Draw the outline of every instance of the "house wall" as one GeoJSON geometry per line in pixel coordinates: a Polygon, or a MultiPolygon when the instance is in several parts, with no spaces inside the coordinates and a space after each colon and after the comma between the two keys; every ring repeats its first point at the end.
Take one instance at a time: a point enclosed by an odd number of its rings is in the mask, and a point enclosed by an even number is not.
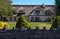
{"type": "MultiPolygon", "coordinates": [[[[31,18],[31,17],[35,17],[33,18],[32,18],[35,22],[36,19],[34,18],[37,17],[39,17],[39,21],[44,21],[49,17],[53,18],[51,16],[47,16],[45,15],[45,11],[50,10],[54,13],[55,13],[55,5],[49,5],[51,6],[47,5],[43,8],[42,9],[41,5],[29,5],[31,6],[27,5],[13,5],[13,7],[16,13],[17,12],[16,16],[20,10],[24,11],[26,13],[24,15],[27,21],[31,21],[31,18]],[[40,14],[36,14],[35,12],[36,10],[40,10],[40,14]],[[31,16],[32,14],[34,16],[31,16]]],[[[17,15],[15,19],[15,17],[9,17],[7,18],[9,22],[10,21],[17,21],[17,17],[18,19],[17,15]]]]}
{"type": "Polygon", "coordinates": [[[39,21],[46,21],[46,20],[48,17],[53,18],[50,16],[30,16],[28,20],[29,21],[31,21],[31,19],[34,21],[36,21],[35,17],[39,17],[39,21]],[[32,17],[34,18],[31,18],[32,17]]]}
{"type": "Polygon", "coordinates": [[[44,21],[49,17],[52,18],[51,16],[40,16],[41,19],[39,20],[44,21]]]}
{"type": "Polygon", "coordinates": [[[18,19],[18,17],[13,17],[9,16],[11,17],[7,17],[8,21],[17,21],[18,19]]]}
{"type": "MultiPolygon", "coordinates": [[[[49,17],[52,19],[52,17],[51,16],[25,16],[25,18],[26,20],[31,22],[32,19],[34,23],[35,20],[36,22],[36,18],[34,17],[38,17],[40,19],[37,21],[47,21],[45,20],[49,17]],[[34,18],[31,18],[32,17],[34,18]]],[[[18,19],[18,17],[7,17],[8,21],[17,21],[18,19]]]]}

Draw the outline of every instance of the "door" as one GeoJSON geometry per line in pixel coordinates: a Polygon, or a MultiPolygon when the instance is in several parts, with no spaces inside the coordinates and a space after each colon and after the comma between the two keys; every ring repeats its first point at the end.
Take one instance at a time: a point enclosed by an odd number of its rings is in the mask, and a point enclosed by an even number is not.
{"type": "Polygon", "coordinates": [[[31,17],[31,22],[34,22],[34,17],[31,17]]]}
{"type": "Polygon", "coordinates": [[[39,22],[39,17],[35,17],[35,22],[39,22]]]}

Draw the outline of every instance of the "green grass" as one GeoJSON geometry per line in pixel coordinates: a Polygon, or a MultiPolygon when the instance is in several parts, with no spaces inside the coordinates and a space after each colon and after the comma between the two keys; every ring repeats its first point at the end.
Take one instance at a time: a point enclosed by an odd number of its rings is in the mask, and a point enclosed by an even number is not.
{"type": "MultiPolygon", "coordinates": [[[[45,25],[46,29],[50,29],[51,25],[50,23],[46,22],[29,22],[29,25],[33,28],[31,29],[35,29],[37,25],[40,29],[44,29],[43,28],[45,25]]],[[[11,26],[9,27],[10,29],[13,28],[14,25],[15,27],[16,23],[17,22],[6,22],[11,26]]]]}
{"type": "Polygon", "coordinates": [[[44,22],[29,22],[29,25],[34,29],[35,29],[37,25],[39,28],[39,29],[43,29],[43,27],[46,27],[46,29],[50,29],[51,25],[50,23],[44,22]]]}
{"type": "Polygon", "coordinates": [[[7,22],[10,26],[9,25],[9,29],[12,29],[16,24],[16,22],[7,22]]]}

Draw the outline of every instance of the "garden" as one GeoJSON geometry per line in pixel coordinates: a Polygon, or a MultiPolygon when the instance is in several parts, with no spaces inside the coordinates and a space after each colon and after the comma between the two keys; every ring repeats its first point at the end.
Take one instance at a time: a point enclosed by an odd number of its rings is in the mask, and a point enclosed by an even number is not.
{"type": "MultiPolygon", "coordinates": [[[[51,26],[53,27],[56,28],[60,26],[60,13],[59,13],[60,12],[60,1],[59,0],[55,0],[56,1],[56,5],[58,6],[56,7],[57,9],[56,9],[56,17],[52,25],[51,23],[48,22],[27,22],[26,20],[23,20],[25,18],[21,17],[18,20],[17,22],[7,22],[7,24],[9,24],[9,27],[7,28],[12,29],[15,26],[16,28],[18,28],[22,26],[28,28],[30,25],[32,29],[35,29],[37,25],[39,27],[40,30],[41,29],[45,26],[46,27],[46,29],[50,29],[51,26]],[[22,18],[22,19],[21,19],[22,18]],[[28,26],[28,27],[27,26],[28,26]]],[[[13,12],[14,12],[13,6],[11,6],[11,2],[9,3],[6,2],[6,0],[3,0],[2,1],[0,0],[0,4],[1,4],[1,6],[0,6],[1,8],[0,8],[0,17],[2,17],[2,16],[13,16],[13,12]],[[9,7],[9,8],[6,8],[6,7],[9,7]],[[2,5],[2,4],[4,4],[2,5]],[[3,6],[3,5],[5,5],[3,6]],[[7,6],[5,7],[5,6],[7,6]]],[[[20,16],[24,14],[24,12],[21,14],[21,12],[18,13],[18,16],[20,16]]],[[[50,20],[47,20],[50,21],[50,20]]],[[[4,23],[1,23],[4,24],[4,23]]],[[[6,24],[6,23],[5,24],[6,24]]],[[[6,26],[6,25],[5,26],[6,26]]]]}
{"type": "MultiPolygon", "coordinates": [[[[50,28],[52,24],[47,22],[27,22],[29,23],[29,27],[30,25],[32,29],[35,29],[38,25],[39,29],[43,29],[43,27],[46,27],[46,29],[50,29],[50,28]]],[[[14,22],[10,21],[12,22],[7,22],[10,26],[9,25],[9,29],[12,29],[16,24],[16,22],[14,22]]]]}

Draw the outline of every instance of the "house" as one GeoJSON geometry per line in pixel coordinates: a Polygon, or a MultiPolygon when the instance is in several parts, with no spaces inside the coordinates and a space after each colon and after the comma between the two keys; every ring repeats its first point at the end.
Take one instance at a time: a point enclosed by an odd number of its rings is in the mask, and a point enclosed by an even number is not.
{"type": "Polygon", "coordinates": [[[49,16],[51,19],[55,17],[56,7],[55,5],[47,5],[41,4],[43,5],[13,5],[14,10],[13,14],[14,12],[14,18],[10,17],[9,20],[10,21],[16,21],[17,19],[17,15],[19,12],[20,14],[22,10],[22,13],[26,13],[23,15],[27,20],[27,21],[31,21],[36,22],[34,21],[38,22],[41,21],[45,21],[49,16]]]}

